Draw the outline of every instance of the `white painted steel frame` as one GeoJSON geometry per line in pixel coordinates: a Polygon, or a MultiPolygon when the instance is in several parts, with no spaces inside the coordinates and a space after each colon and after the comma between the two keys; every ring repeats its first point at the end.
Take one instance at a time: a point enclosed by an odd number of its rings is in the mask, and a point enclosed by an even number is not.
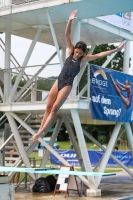
{"type": "Polygon", "coordinates": [[[12,88],[10,95],[10,101],[11,101],[13,100],[18,86],[21,79],[23,75],[23,73],[25,69],[24,67],[26,66],[29,60],[35,46],[37,41],[38,41],[38,39],[42,31],[43,27],[44,26],[40,26],[38,29],[36,34],[30,46],[24,61],[22,65],[22,68],[23,68],[24,69],[21,69],[19,75],[18,75],[16,80],[12,88]]]}
{"type": "Polygon", "coordinates": [[[57,54],[57,52],[55,52],[46,62],[34,75],[31,79],[27,81],[27,82],[22,88],[15,96],[13,100],[16,101],[25,90],[25,88],[26,90],[28,86],[33,82],[36,77],[37,79],[37,77],[41,72],[47,65],[48,63],[49,65],[49,63],[57,54]]]}
{"type": "Polygon", "coordinates": [[[10,68],[10,59],[11,43],[11,34],[10,32],[6,32],[5,35],[5,58],[4,65],[4,69],[6,69],[8,70],[4,72],[4,98],[6,102],[9,102],[9,96],[11,89],[11,71],[9,70],[10,68]]]}
{"type": "MultiPolygon", "coordinates": [[[[79,20],[74,20],[73,25],[74,29],[73,30],[72,37],[72,41],[75,46],[76,44],[80,39],[80,35],[81,21],[79,20]]],[[[70,99],[72,99],[76,98],[77,82],[78,79],[77,76],[74,78],[73,85],[71,92],[69,96],[70,96],[70,99]]]]}
{"type": "MultiPolygon", "coordinates": [[[[129,72],[129,65],[130,51],[130,41],[127,40],[125,46],[124,57],[123,68],[123,72],[128,74],[129,72]]],[[[125,128],[127,136],[131,151],[132,159],[133,157],[133,135],[132,130],[130,124],[131,123],[124,123],[125,128]]]]}
{"type": "MultiPolygon", "coordinates": [[[[21,152],[21,156],[25,164],[25,166],[31,168],[31,165],[28,157],[24,146],[22,140],[18,131],[16,123],[14,119],[11,114],[12,113],[6,113],[6,115],[10,124],[10,126],[13,132],[14,136],[15,139],[18,146],[19,152],[21,152]]],[[[30,176],[34,179],[35,179],[35,175],[34,174],[30,174],[30,176]]]]}
{"type": "Polygon", "coordinates": [[[46,9],[47,16],[50,27],[52,34],[54,42],[57,52],[59,61],[60,61],[61,67],[62,69],[63,65],[62,59],[59,49],[59,47],[55,32],[52,22],[49,12],[49,11],[50,10],[46,9]]]}
{"type": "Polygon", "coordinates": [[[72,142],[75,152],[80,164],[82,171],[85,171],[85,169],[82,157],[81,153],[79,149],[78,144],[75,137],[71,126],[67,118],[65,116],[64,121],[65,125],[67,130],[70,137],[70,141],[72,142]]]}
{"type": "MultiPolygon", "coordinates": [[[[90,134],[85,130],[83,128],[83,131],[84,135],[88,138],[95,144],[100,148],[102,149],[100,150],[106,151],[106,148],[102,145],[90,134]]],[[[130,175],[133,176],[133,172],[127,167],[119,160],[112,154],[109,156],[120,166],[130,175]]]]}
{"type": "MultiPolygon", "coordinates": [[[[38,141],[42,143],[46,148],[47,149],[58,159],[59,159],[64,165],[69,166],[71,165],[62,157],[48,144],[47,145],[47,141],[46,143],[42,138],[38,138],[38,141]]],[[[27,130],[28,130],[30,134],[34,135],[35,133],[36,132],[21,119],[14,113],[10,113],[13,117],[15,119],[27,130]]],[[[89,187],[90,187],[90,183],[89,185],[88,182],[83,176],[79,176],[79,177],[82,181],[83,183],[89,187]]],[[[47,127],[50,128],[50,127],[51,126],[47,127]]]]}
{"type": "MultiPolygon", "coordinates": [[[[90,160],[88,156],[88,152],[86,146],[85,140],[84,138],[82,129],[79,117],[77,110],[78,109],[72,109],[71,112],[72,117],[73,121],[77,136],[80,147],[81,153],[83,160],[86,172],[87,171],[92,172],[92,170],[90,160]]],[[[88,177],[89,182],[90,186],[92,189],[96,189],[96,184],[94,178],[95,177],[88,177]]]]}
{"type": "MultiPolygon", "coordinates": [[[[58,119],[52,135],[50,139],[49,145],[52,147],[53,147],[55,141],[58,135],[61,125],[62,125],[63,117],[58,117],[58,119]]],[[[43,150],[45,151],[43,156],[42,161],[40,165],[40,168],[45,168],[46,165],[49,158],[50,152],[48,149],[43,150]]],[[[38,174],[38,176],[36,177],[40,178],[42,174],[38,174]]]]}

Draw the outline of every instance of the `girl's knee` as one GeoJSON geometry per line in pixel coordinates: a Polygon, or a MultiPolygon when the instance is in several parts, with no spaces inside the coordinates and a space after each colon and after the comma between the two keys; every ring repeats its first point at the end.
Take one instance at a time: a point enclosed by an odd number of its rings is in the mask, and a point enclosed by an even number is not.
{"type": "Polygon", "coordinates": [[[52,108],[51,113],[52,115],[56,114],[58,110],[58,106],[56,105],[55,104],[52,108]]]}
{"type": "Polygon", "coordinates": [[[52,106],[47,105],[46,108],[46,112],[49,112],[50,113],[52,109],[52,106]]]}

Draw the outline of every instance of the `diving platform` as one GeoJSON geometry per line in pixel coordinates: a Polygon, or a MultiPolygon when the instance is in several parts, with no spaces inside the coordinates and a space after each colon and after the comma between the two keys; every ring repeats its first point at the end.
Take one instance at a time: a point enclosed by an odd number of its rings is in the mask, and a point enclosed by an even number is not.
{"type": "Polygon", "coordinates": [[[47,0],[33,1],[17,0],[13,0],[11,5],[4,6],[0,8],[0,33],[10,31],[12,35],[14,35],[25,38],[33,40],[35,34],[39,26],[42,26],[43,29],[37,42],[39,42],[55,46],[54,43],[50,28],[46,10],[49,10],[52,22],[53,23],[59,46],[62,48],[66,48],[65,35],[65,29],[69,14],[74,10],[77,9],[79,10],[77,16],[77,17],[81,22],[80,40],[83,40],[87,45],[98,44],[104,44],[122,42],[123,38],[133,40],[133,35],[129,32],[119,28],[111,25],[97,18],[101,16],[127,12],[131,12],[133,9],[133,5],[132,0],[120,1],[122,0],[117,0],[117,6],[115,0],[99,0],[97,3],[97,0],[89,1],[91,0],[47,0]]]}
{"type": "MultiPolygon", "coordinates": [[[[71,100],[66,100],[66,101],[61,107],[57,114],[57,116],[66,116],[70,117],[71,115],[71,111],[72,109],[76,109],[78,112],[80,120],[82,124],[93,124],[98,125],[115,124],[115,122],[110,121],[96,120],[92,119],[91,115],[90,106],[90,101],[86,99],[87,100],[76,99],[78,100],[75,99],[71,100]]],[[[15,112],[16,114],[19,113],[25,113],[29,112],[33,114],[43,115],[45,111],[47,102],[41,102],[37,101],[35,102],[24,102],[26,103],[21,102],[17,102],[8,104],[9,103],[3,103],[1,107],[0,105],[0,111],[3,112],[15,112]]]]}

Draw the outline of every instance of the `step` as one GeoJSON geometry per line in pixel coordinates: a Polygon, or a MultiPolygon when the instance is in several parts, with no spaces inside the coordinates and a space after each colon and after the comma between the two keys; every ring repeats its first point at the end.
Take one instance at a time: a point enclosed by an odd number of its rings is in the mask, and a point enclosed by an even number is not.
{"type": "Polygon", "coordinates": [[[8,155],[10,154],[11,155],[18,155],[18,153],[16,152],[6,152],[3,154],[8,155]]]}
{"type": "Polygon", "coordinates": [[[26,123],[30,124],[35,123],[41,124],[41,120],[43,119],[38,120],[36,119],[31,119],[26,123]]]}
{"type": "Polygon", "coordinates": [[[13,147],[14,146],[5,146],[5,150],[8,149],[10,150],[11,149],[12,151],[13,147]]]}
{"type": "Polygon", "coordinates": [[[25,129],[21,129],[20,128],[19,133],[28,133],[30,132],[25,129]]]}
{"type": "Polygon", "coordinates": [[[40,125],[30,125],[31,128],[40,128],[40,125]]]}
{"type": "Polygon", "coordinates": [[[32,135],[21,135],[22,140],[23,138],[27,138],[27,139],[32,137],[32,135]]]}
{"type": "Polygon", "coordinates": [[[20,157],[15,158],[17,157],[5,157],[5,160],[8,161],[15,161],[19,159],[20,157]]]}

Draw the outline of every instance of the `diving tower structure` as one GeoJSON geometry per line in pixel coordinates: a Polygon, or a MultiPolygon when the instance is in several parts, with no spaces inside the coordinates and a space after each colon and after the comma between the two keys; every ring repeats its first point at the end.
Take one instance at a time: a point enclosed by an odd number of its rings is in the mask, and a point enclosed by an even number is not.
{"type": "MultiPolygon", "coordinates": [[[[0,110],[7,118],[13,133],[11,135],[0,148],[1,151],[9,141],[14,137],[20,155],[13,166],[19,167],[23,162],[27,168],[31,167],[28,157],[35,147],[39,142],[43,143],[47,150],[46,150],[41,163],[40,168],[44,168],[51,152],[54,155],[65,165],[69,166],[71,165],[52,148],[54,142],[57,136],[63,121],[67,129],[75,151],[79,160],[82,171],[93,171],[87,151],[85,141],[84,135],[90,139],[94,143],[105,152],[103,157],[94,170],[98,170],[98,172],[104,172],[106,166],[109,158],[110,157],[124,169],[129,174],[133,176],[132,171],[111,154],[112,149],[117,139],[122,123],[107,121],[94,120],[91,118],[90,105],[90,67],[89,63],[84,63],[80,72],[74,81],[71,93],[66,101],[61,107],[53,123],[45,131],[44,138],[49,130],[55,123],[54,131],[51,137],[50,144],[48,144],[40,137],[37,141],[30,143],[30,145],[25,148],[23,141],[19,132],[23,126],[26,129],[28,134],[34,135],[35,131],[28,123],[32,115],[42,115],[44,112],[46,107],[47,99],[43,101],[37,101],[35,94],[36,87],[35,82],[41,72],[57,54],[61,68],[62,68],[66,55],[65,29],[68,17],[73,10],[78,9],[77,19],[75,19],[72,25],[72,39],[75,45],[77,41],[82,40],[89,46],[91,46],[89,53],[92,54],[96,45],[122,42],[126,40],[124,54],[123,73],[129,73],[129,63],[130,41],[133,41],[133,34],[130,32],[96,18],[102,16],[120,13],[133,12],[133,5],[132,0],[117,0],[117,6],[115,0],[99,0],[97,3],[97,0],[43,0],[33,1],[17,0],[7,1],[1,0],[0,9],[0,32],[5,34],[5,59],[4,68],[0,70],[0,81],[3,83],[3,87],[0,87],[0,96],[1,100],[0,105],[0,110]],[[13,71],[11,67],[11,35],[14,35],[32,40],[31,44],[22,65],[18,67],[18,75],[13,86],[11,83],[13,71]],[[37,42],[39,42],[55,46],[56,52],[49,58],[31,78],[25,73],[28,62],[37,42]],[[106,149],[94,138],[82,128],[81,123],[86,124],[115,124],[110,140],[106,149]],[[84,72],[87,67],[87,72],[88,82],[82,90],[77,89],[84,72]],[[27,102],[23,100],[24,95],[31,90],[32,100],[27,102]],[[24,79],[27,75],[27,81],[25,85],[18,90],[19,83],[24,76],[24,79]],[[79,149],[72,129],[70,123],[73,123],[75,128],[80,148],[79,149]],[[26,113],[27,115],[24,121],[19,115],[20,114],[26,113]],[[85,92],[87,92],[87,98],[82,98],[85,92]],[[17,128],[16,120],[21,125],[17,128]]],[[[80,176],[80,178],[87,187],[87,195],[101,195],[100,191],[98,188],[102,177],[96,177],[90,176],[86,177],[80,176]]],[[[132,155],[133,157],[133,140],[132,131],[129,123],[124,123],[131,150],[132,155]]],[[[108,57],[102,67],[106,67],[116,53],[115,53],[108,57]]],[[[42,175],[29,174],[34,180],[42,175]]],[[[11,172],[8,176],[12,177],[15,172],[11,172]]]]}

